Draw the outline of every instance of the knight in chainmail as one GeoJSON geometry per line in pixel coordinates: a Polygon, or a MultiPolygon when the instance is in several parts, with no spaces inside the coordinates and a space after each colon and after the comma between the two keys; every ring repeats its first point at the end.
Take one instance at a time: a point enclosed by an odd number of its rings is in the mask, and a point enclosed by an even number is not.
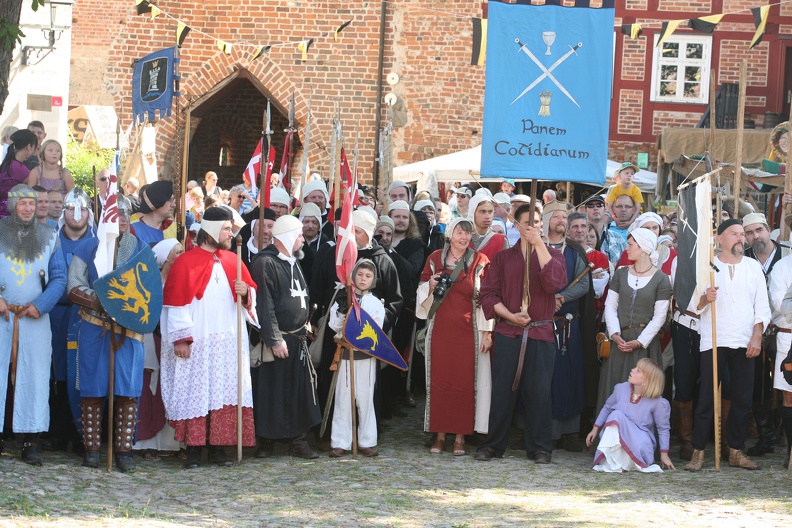
{"type": "MultiPolygon", "coordinates": [[[[79,410],[79,394],[76,390],[72,374],[72,383],[67,384],[67,372],[76,372],[76,348],[68,348],[69,330],[79,318],[79,308],[68,299],[68,292],[66,290],[50,313],[50,324],[52,332],[52,342],[53,358],[52,369],[53,377],[50,390],[50,420],[49,439],[50,447],[56,450],[65,450],[71,441],[73,451],[82,453],[82,440],[76,430],[71,409],[79,410]]],[[[74,187],[65,197],[59,218],[57,220],[60,250],[68,268],[75,250],[87,239],[95,237],[94,216],[89,197],[81,187],[74,187]]]]}
{"type": "Polygon", "coordinates": [[[23,435],[22,460],[31,465],[41,465],[38,434],[49,429],[49,375],[52,357],[51,335],[49,313],[63,293],[66,285],[66,266],[59,248],[58,239],[55,229],[35,221],[38,194],[28,185],[20,184],[13,187],[8,193],[8,209],[11,215],[0,220],[0,364],[10,369],[11,391],[8,390],[9,370],[0,371],[0,423],[4,423],[7,393],[13,400],[13,432],[23,435]]]}
{"type": "MultiPolygon", "coordinates": [[[[73,253],[69,267],[67,288],[69,300],[81,307],[80,312],[81,319],[77,343],[77,377],[81,402],[81,413],[82,429],[85,451],[82,466],[99,468],[100,459],[103,400],[108,397],[110,348],[111,342],[110,319],[103,310],[101,303],[93,288],[94,283],[99,277],[94,263],[99,242],[98,238],[90,238],[78,246],[73,253]]],[[[123,472],[134,471],[135,465],[132,454],[138,398],[142,391],[144,356],[143,336],[116,325],[114,339],[121,345],[116,348],[114,364],[114,394],[115,398],[114,417],[114,446],[116,466],[123,472]]],[[[123,265],[143,248],[143,244],[128,230],[131,205],[127,199],[119,195],[118,199],[119,221],[119,234],[116,267],[123,265]]]]}

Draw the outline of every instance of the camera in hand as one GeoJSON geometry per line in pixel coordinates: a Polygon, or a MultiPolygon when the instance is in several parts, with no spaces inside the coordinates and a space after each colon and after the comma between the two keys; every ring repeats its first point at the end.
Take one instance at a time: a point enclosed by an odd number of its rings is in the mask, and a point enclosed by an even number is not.
{"type": "Polygon", "coordinates": [[[451,285],[451,278],[449,273],[443,273],[438,277],[436,286],[433,293],[435,300],[439,300],[443,298],[447,292],[448,289],[451,285]]]}

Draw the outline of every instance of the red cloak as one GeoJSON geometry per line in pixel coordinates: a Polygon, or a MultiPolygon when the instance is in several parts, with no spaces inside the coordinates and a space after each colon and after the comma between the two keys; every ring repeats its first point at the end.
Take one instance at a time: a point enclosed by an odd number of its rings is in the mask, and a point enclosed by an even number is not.
{"type": "MultiPolygon", "coordinates": [[[[199,248],[184,253],[176,259],[168,275],[164,288],[164,297],[163,304],[167,306],[185,306],[191,303],[194,298],[201,299],[208,283],[215,260],[214,255],[218,257],[229,282],[229,286],[236,302],[236,295],[234,286],[237,258],[233,252],[218,249],[215,253],[199,248]]],[[[256,285],[244,263],[241,268],[243,281],[256,291],[256,285]]]]}

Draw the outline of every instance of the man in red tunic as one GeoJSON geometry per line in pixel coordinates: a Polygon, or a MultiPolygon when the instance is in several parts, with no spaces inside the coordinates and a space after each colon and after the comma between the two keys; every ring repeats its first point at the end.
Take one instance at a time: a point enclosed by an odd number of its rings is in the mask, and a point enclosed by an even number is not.
{"type": "Polygon", "coordinates": [[[525,412],[525,424],[524,439],[527,456],[539,463],[551,463],[552,439],[551,387],[555,357],[555,346],[553,328],[553,315],[556,310],[555,293],[567,284],[566,267],[563,255],[558,251],[545,245],[530,213],[530,204],[518,208],[514,216],[521,233],[520,243],[495,255],[481,289],[480,300],[486,318],[498,318],[491,357],[492,365],[492,392],[488,436],[475,455],[476,461],[502,457],[507,445],[512,418],[518,395],[522,395],[525,412]],[[522,310],[525,263],[525,253],[530,253],[529,295],[530,300],[527,312],[522,310]]]}

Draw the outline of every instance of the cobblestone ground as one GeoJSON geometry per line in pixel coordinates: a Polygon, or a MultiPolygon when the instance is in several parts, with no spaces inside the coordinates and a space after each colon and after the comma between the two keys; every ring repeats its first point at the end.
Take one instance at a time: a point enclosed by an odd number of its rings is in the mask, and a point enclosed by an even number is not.
{"type": "MultiPolygon", "coordinates": [[[[310,526],[553,526],[719,526],[789,526],[792,504],[788,499],[792,483],[792,474],[781,468],[781,449],[760,459],[763,470],[753,472],[729,468],[725,462],[720,472],[713,470],[712,448],[708,454],[707,469],[695,475],[680,469],[659,474],[604,475],[591,471],[592,453],[555,452],[550,466],[537,466],[520,451],[510,450],[503,459],[484,463],[473,460],[471,446],[468,456],[430,455],[423,445],[421,405],[406,417],[385,422],[379,443],[380,457],[373,459],[330,459],[324,455],[313,462],[290,458],[280,445],[274,458],[257,461],[247,449],[241,467],[221,468],[206,465],[196,470],[184,471],[175,456],[148,463],[138,458],[138,471],[130,475],[80,468],[80,458],[64,453],[44,453],[44,467],[29,467],[17,458],[0,461],[0,526],[121,527],[310,526]]],[[[671,455],[678,468],[683,464],[671,455]]]]}

